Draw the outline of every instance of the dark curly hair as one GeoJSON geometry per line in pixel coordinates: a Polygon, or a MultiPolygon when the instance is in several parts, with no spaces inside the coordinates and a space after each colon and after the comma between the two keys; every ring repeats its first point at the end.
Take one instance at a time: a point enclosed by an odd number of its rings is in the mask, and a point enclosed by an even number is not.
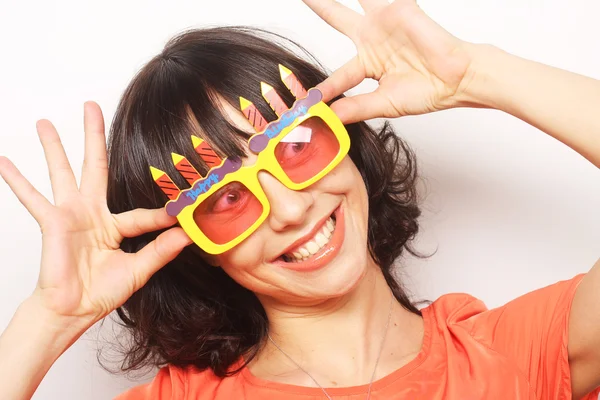
{"type": "MultiPolygon", "coordinates": [[[[277,117],[261,97],[259,82],[263,81],[273,86],[290,107],[294,99],[280,80],[277,64],[283,64],[292,70],[307,89],[327,78],[323,67],[300,46],[276,34],[248,27],[221,27],[187,31],[169,41],[163,51],[142,68],[124,92],[113,121],[109,141],[109,171],[108,206],[114,214],[137,208],[161,208],[167,199],[153,182],[149,170],[150,164],[167,172],[179,187],[188,187],[170,160],[169,151],[184,155],[203,175],[208,169],[189,143],[191,133],[202,135],[223,156],[244,156],[241,141],[249,135],[229,123],[220,107],[219,96],[237,108],[240,95],[253,102],[267,119],[273,120],[277,117]],[[196,119],[201,131],[191,121],[190,115],[196,119]]],[[[189,246],[174,260],[159,271],[117,311],[122,324],[132,336],[123,350],[122,371],[132,371],[143,367],[170,364],[181,367],[193,365],[201,370],[209,367],[219,377],[234,373],[231,366],[243,356],[247,364],[256,354],[266,336],[268,323],[264,309],[254,294],[238,284],[219,268],[209,267],[195,246],[189,246]]],[[[405,249],[417,257],[423,257],[408,245],[418,231],[417,219],[420,214],[416,191],[417,168],[414,155],[407,144],[395,134],[388,123],[377,131],[362,122],[347,125],[352,144],[349,154],[365,182],[369,200],[368,248],[373,258],[380,267],[395,296],[404,308],[416,314],[420,314],[393,273],[393,263],[405,249]]],[[[123,241],[121,248],[127,252],[136,252],[156,237],[158,232],[123,241]]]]}

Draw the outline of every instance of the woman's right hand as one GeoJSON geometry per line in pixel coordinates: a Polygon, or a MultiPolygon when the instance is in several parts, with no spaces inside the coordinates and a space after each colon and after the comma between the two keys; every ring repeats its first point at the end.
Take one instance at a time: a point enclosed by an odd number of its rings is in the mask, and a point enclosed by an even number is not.
{"type": "Polygon", "coordinates": [[[42,258],[38,283],[32,295],[44,310],[69,324],[73,323],[73,317],[88,327],[121,305],[136,291],[143,286],[154,273],[177,255],[191,241],[180,227],[175,227],[164,232],[134,255],[126,253],[118,248],[125,237],[132,237],[174,225],[176,219],[167,215],[164,209],[149,210],[139,209],[115,215],[110,213],[106,199],[108,172],[106,145],[102,112],[97,104],[88,101],[84,108],[85,152],[81,182],[78,186],[58,134],[52,124],[46,120],[38,121],[37,128],[48,165],[54,200],[54,206],[28,182],[7,158],[0,156],[0,174],[18,198],[38,223],[42,232],[42,258]]]}

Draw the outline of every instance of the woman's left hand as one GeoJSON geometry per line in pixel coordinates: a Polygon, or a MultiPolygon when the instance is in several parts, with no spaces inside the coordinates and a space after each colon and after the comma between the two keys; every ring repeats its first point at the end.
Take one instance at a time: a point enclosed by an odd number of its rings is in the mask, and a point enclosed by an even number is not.
{"type": "Polygon", "coordinates": [[[364,16],[332,0],[303,0],[312,10],[333,27],[350,38],[356,46],[358,54],[318,86],[324,94],[324,100],[328,101],[362,82],[366,78],[379,80],[379,86],[374,92],[340,99],[332,107],[344,124],[379,117],[395,117],[428,113],[459,106],[461,94],[469,84],[472,59],[470,52],[472,45],[453,36],[428,17],[418,6],[414,0],[396,0],[390,4],[387,0],[358,0],[365,12],[364,16]]]}

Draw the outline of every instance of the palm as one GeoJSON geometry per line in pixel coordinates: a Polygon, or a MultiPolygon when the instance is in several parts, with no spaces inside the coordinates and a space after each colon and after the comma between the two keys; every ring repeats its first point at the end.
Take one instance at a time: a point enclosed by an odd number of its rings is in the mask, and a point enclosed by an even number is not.
{"type": "Polygon", "coordinates": [[[464,79],[471,62],[464,48],[464,43],[447,32],[427,16],[416,4],[414,0],[397,0],[390,4],[385,0],[360,0],[366,15],[361,15],[332,0],[304,0],[313,10],[334,27],[352,39],[357,49],[357,56],[335,72],[319,86],[328,100],[355,86],[367,77],[380,81],[376,92],[346,98],[334,103],[333,108],[345,123],[376,117],[393,117],[426,113],[451,107],[456,93],[464,79]]]}
{"type": "Polygon", "coordinates": [[[190,241],[180,228],[173,228],[161,234],[157,239],[135,254],[124,253],[119,247],[124,237],[131,237],[170,226],[175,222],[174,218],[167,216],[164,210],[146,210],[140,209],[116,215],[110,213],[106,204],[107,170],[105,140],[101,113],[96,104],[86,106],[86,143],[84,169],[79,189],[55,129],[48,121],[39,121],[38,130],[48,163],[56,206],[52,204],[33,188],[29,183],[7,159],[0,159],[0,173],[20,200],[39,223],[42,233],[42,256],[40,273],[35,295],[41,297],[44,307],[59,316],[83,318],[92,323],[103,317],[119,306],[148,280],[153,273],[176,255],[190,241]]]}
{"type": "Polygon", "coordinates": [[[88,204],[79,197],[67,201],[48,215],[42,226],[43,242],[42,264],[45,268],[41,271],[38,284],[51,308],[61,315],[76,315],[82,313],[82,309],[95,309],[104,312],[109,311],[122,303],[126,298],[127,293],[133,293],[133,287],[124,287],[131,285],[131,278],[123,275],[124,253],[119,250],[119,236],[108,210],[100,205],[88,204]]]}

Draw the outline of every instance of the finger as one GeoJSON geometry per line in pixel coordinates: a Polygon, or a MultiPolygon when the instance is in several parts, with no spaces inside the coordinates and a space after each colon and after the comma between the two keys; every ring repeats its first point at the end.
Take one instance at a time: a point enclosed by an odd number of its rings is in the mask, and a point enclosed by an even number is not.
{"type": "Polygon", "coordinates": [[[354,35],[354,30],[361,20],[362,16],[358,13],[341,4],[334,0],[304,0],[302,1],[326,22],[341,33],[352,39],[354,35]]]}
{"type": "Polygon", "coordinates": [[[379,117],[392,116],[390,109],[392,107],[387,99],[383,96],[376,92],[364,94],[342,98],[331,105],[332,109],[344,124],[357,122],[379,117]]]}
{"type": "Polygon", "coordinates": [[[162,233],[158,237],[132,256],[129,267],[136,278],[136,282],[137,289],[145,284],[155,272],[172,260],[187,246],[193,242],[185,233],[182,228],[176,227],[162,233]]]}
{"type": "Polygon", "coordinates": [[[86,102],[84,106],[85,149],[82,174],[80,188],[82,194],[90,196],[106,197],[108,174],[108,167],[105,132],[104,121],[102,112],[99,106],[93,102],[86,102]]]}
{"type": "Polygon", "coordinates": [[[20,172],[8,158],[0,156],[0,175],[9,186],[19,200],[26,208],[41,226],[43,217],[52,208],[52,204],[40,193],[30,183],[20,172]]]}
{"type": "Polygon", "coordinates": [[[43,147],[49,171],[51,183],[55,204],[59,204],[68,196],[77,191],[77,185],[76,180],[58,134],[55,128],[49,120],[39,120],[36,126],[41,143],[43,147]]]}
{"type": "Polygon", "coordinates": [[[363,66],[358,57],[355,57],[333,72],[329,77],[316,86],[323,94],[323,101],[327,102],[332,99],[361,83],[365,78],[365,71],[363,66]]]}
{"type": "Polygon", "coordinates": [[[359,0],[359,2],[362,8],[365,12],[366,13],[368,13],[372,11],[377,8],[379,8],[383,6],[389,5],[389,1],[387,0],[359,0]]]}
{"type": "Polygon", "coordinates": [[[177,218],[167,215],[165,208],[159,209],[137,209],[122,213],[114,216],[117,224],[117,228],[123,237],[134,237],[171,226],[177,222],[177,218]]]}

